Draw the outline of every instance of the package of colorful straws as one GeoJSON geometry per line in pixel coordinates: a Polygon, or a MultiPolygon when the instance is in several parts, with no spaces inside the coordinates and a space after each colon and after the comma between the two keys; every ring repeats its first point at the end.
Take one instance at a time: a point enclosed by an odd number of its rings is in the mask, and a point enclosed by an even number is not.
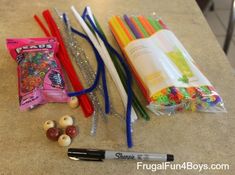
{"type": "Polygon", "coordinates": [[[18,78],[19,96],[20,110],[22,111],[34,108],[35,106],[49,102],[67,102],[68,100],[65,84],[60,64],[55,55],[58,50],[58,43],[55,38],[26,38],[22,39],[7,39],[7,46],[12,57],[18,64],[18,78]]]}
{"type": "Polygon", "coordinates": [[[113,34],[124,54],[128,63],[131,68],[140,88],[148,103],[147,107],[153,112],[158,115],[165,114],[171,114],[177,111],[186,111],[219,112],[226,112],[222,99],[210,82],[202,73],[198,68],[190,55],[172,31],[168,29],[168,28],[161,19],[153,17],[135,16],[130,16],[124,15],[123,18],[116,16],[112,17],[109,21],[109,25],[113,34]]]}

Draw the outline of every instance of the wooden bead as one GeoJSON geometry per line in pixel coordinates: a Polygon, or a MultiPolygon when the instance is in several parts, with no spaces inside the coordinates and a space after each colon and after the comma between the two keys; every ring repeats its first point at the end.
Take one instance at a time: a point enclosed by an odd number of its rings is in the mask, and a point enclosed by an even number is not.
{"type": "Polygon", "coordinates": [[[74,97],[71,97],[69,103],[68,101],[69,106],[73,109],[78,107],[79,103],[78,99],[75,95],[74,97]]]}
{"type": "Polygon", "coordinates": [[[57,141],[59,137],[61,134],[61,130],[58,128],[49,128],[46,133],[47,138],[53,141],[57,141]]]}
{"type": "Polygon", "coordinates": [[[65,146],[63,147],[68,146],[71,144],[71,139],[68,135],[64,134],[63,134],[59,137],[58,142],[60,146],[65,146]]]}
{"type": "Polygon", "coordinates": [[[73,125],[73,120],[71,116],[67,115],[66,115],[62,117],[61,117],[59,121],[59,125],[63,128],[66,128],[68,126],[73,125]]]}
{"type": "Polygon", "coordinates": [[[66,134],[72,138],[76,137],[78,133],[77,130],[77,128],[73,125],[66,127],[65,132],[66,134]]]}
{"type": "Polygon", "coordinates": [[[51,120],[47,120],[43,125],[43,129],[46,131],[50,128],[56,127],[55,126],[55,122],[51,120]]]}

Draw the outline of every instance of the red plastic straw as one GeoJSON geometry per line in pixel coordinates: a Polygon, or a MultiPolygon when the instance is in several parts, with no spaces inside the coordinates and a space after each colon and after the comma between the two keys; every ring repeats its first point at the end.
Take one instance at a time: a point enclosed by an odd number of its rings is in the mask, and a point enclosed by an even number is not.
{"type": "Polygon", "coordinates": [[[167,25],[160,19],[158,21],[160,24],[164,29],[168,29],[167,25]]]}
{"type": "MultiPolygon", "coordinates": [[[[77,75],[71,62],[66,49],[61,35],[57,25],[56,24],[49,10],[45,10],[43,13],[43,15],[47,23],[52,34],[52,36],[56,37],[60,45],[58,56],[60,61],[64,68],[68,76],[75,91],[79,91],[83,90],[83,87],[77,75]]],[[[86,117],[90,116],[93,114],[94,110],[91,102],[87,95],[82,95],[78,97],[78,98],[84,113],[86,117]]]]}
{"type": "Polygon", "coordinates": [[[51,35],[47,29],[43,24],[42,22],[37,15],[34,15],[34,18],[41,28],[47,37],[50,37],[51,35]]]}

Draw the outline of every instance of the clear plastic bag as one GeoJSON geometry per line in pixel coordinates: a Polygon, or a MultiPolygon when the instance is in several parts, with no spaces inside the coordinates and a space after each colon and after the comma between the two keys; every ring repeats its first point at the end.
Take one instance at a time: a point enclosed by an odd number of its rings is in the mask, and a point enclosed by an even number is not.
{"type": "Polygon", "coordinates": [[[158,115],[165,114],[171,114],[177,111],[186,111],[219,112],[226,112],[222,99],[208,80],[201,72],[196,65],[194,61],[182,44],[177,38],[172,31],[169,30],[162,20],[158,18],[139,16],[130,16],[124,15],[124,17],[115,16],[110,19],[109,25],[130,66],[139,86],[143,93],[148,103],[147,107],[153,112],[158,115]]]}

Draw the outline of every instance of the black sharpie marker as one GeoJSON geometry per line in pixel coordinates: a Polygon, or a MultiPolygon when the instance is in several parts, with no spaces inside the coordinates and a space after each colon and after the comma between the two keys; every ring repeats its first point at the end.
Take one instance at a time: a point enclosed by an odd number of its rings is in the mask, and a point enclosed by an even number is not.
{"type": "Polygon", "coordinates": [[[135,160],[158,161],[162,162],[169,161],[174,161],[174,156],[171,154],[164,154],[154,153],[134,152],[129,152],[115,151],[101,150],[89,149],[69,148],[68,151],[68,157],[73,160],[77,160],[96,161],[101,161],[105,159],[109,159],[126,160],[135,160]]]}

